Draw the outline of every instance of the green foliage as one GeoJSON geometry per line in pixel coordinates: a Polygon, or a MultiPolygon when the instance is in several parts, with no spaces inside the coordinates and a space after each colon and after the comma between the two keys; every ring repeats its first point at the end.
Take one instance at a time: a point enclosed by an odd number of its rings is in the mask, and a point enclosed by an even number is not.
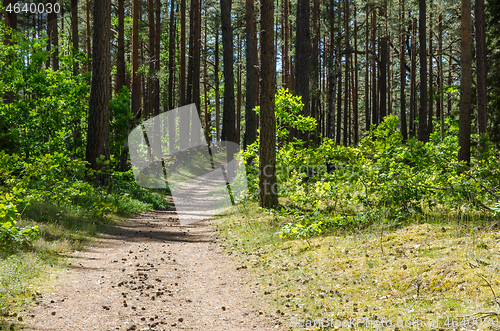
{"type": "Polygon", "coordinates": [[[120,155],[124,143],[127,138],[128,128],[134,115],[131,113],[130,100],[130,92],[125,85],[118,94],[109,102],[110,116],[110,131],[113,137],[111,140],[112,143],[111,150],[112,155],[120,155]]]}
{"type": "Polygon", "coordinates": [[[303,148],[297,144],[289,144],[280,149],[277,156],[278,169],[283,169],[278,175],[280,194],[289,205],[288,209],[282,209],[278,214],[293,221],[284,225],[279,233],[283,237],[308,237],[323,234],[329,229],[344,228],[354,225],[362,227],[375,221],[403,222],[419,214],[426,214],[438,207],[456,211],[464,209],[492,212],[492,216],[498,215],[498,191],[500,187],[500,172],[496,155],[490,151],[480,159],[474,159],[470,166],[457,161],[458,143],[455,126],[451,125],[442,143],[437,133],[432,135],[429,143],[424,143],[411,139],[404,143],[397,127],[398,121],[397,116],[388,116],[365,136],[357,147],[336,146],[332,140],[327,139],[317,148],[303,148]],[[290,214],[289,209],[297,211],[290,214]]]}
{"type": "MultiPolygon", "coordinates": [[[[49,55],[46,51],[46,39],[29,39],[22,34],[14,32],[14,45],[3,45],[0,51],[0,64],[3,69],[0,73],[0,95],[10,94],[13,98],[12,103],[0,103],[0,125],[2,138],[7,139],[0,147],[10,153],[14,152],[36,156],[63,150],[70,151],[72,155],[84,156],[84,143],[81,132],[85,131],[87,102],[90,89],[90,73],[83,73],[73,77],[71,73],[73,61],[81,61],[80,55],[75,59],[61,62],[61,70],[57,71],[50,69],[45,70],[43,65],[49,55]]],[[[0,33],[4,34],[1,28],[0,33]]]]}
{"type": "Polygon", "coordinates": [[[12,246],[27,244],[38,237],[38,229],[36,226],[16,227],[16,219],[20,216],[15,203],[17,199],[12,194],[0,192],[0,250],[3,250],[7,248],[13,248],[12,246]]]}

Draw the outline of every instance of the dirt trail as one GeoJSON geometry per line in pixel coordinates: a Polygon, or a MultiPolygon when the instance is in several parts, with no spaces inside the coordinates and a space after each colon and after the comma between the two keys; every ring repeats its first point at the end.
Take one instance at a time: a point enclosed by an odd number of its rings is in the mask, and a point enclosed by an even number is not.
{"type": "Polygon", "coordinates": [[[34,307],[30,308],[24,321],[27,330],[176,330],[181,329],[204,330],[284,330],[277,320],[263,314],[259,309],[261,303],[250,287],[243,282],[244,270],[236,270],[236,266],[214,241],[215,235],[207,221],[180,227],[173,208],[166,211],[148,212],[130,220],[94,245],[72,255],[71,265],[62,282],[53,293],[41,296],[34,307]]]}

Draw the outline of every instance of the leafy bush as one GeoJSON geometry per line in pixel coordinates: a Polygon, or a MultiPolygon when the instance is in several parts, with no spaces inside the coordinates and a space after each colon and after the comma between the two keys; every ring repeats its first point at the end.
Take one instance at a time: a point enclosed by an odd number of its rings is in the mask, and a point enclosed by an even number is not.
{"type": "Polygon", "coordinates": [[[8,193],[0,192],[0,249],[3,250],[7,248],[13,248],[13,246],[27,244],[38,237],[38,228],[35,226],[28,226],[21,228],[16,225],[16,219],[20,216],[14,203],[16,199],[8,193]]]}

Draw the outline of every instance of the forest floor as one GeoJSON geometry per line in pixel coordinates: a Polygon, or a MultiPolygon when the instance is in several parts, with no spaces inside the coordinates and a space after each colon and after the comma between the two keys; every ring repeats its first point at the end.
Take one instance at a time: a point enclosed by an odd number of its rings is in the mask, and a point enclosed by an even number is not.
{"type": "Polygon", "coordinates": [[[35,304],[26,311],[23,320],[24,330],[175,330],[179,329],[210,330],[283,330],[280,320],[275,316],[268,315],[265,302],[257,296],[246,280],[247,276],[221,248],[216,241],[216,234],[207,220],[186,226],[180,226],[173,207],[168,210],[147,212],[128,220],[83,250],[70,254],[68,268],[48,293],[39,293],[35,304]]]}

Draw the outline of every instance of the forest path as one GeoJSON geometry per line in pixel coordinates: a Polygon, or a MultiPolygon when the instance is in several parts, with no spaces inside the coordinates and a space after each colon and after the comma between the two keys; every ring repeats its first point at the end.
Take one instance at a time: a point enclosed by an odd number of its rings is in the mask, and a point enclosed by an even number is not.
{"type": "Polygon", "coordinates": [[[244,282],[245,270],[237,270],[234,263],[215,242],[215,234],[207,221],[194,223],[188,226],[180,226],[176,218],[175,209],[147,212],[129,220],[83,251],[71,254],[71,266],[53,293],[40,296],[36,304],[28,310],[24,321],[26,330],[110,330],[176,330],[180,329],[203,330],[283,330],[276,320],[259,311],[260,300],[244,282]]]}

